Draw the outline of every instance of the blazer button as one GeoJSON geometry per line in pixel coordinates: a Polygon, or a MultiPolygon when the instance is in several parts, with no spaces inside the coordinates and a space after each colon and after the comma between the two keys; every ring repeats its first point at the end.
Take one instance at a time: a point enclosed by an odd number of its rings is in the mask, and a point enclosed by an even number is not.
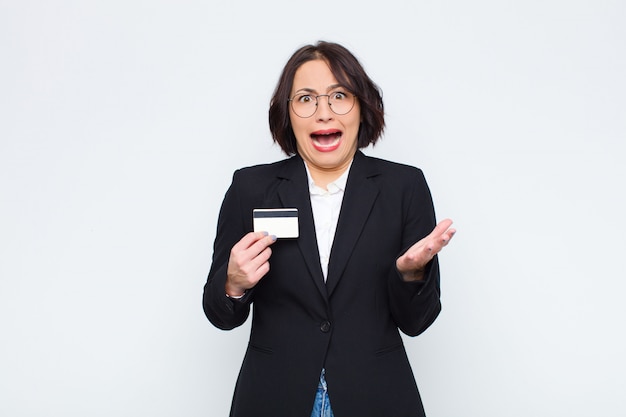
{"type": "Polygon", "coordinates": [[[325,333],[329,332],[331,327],[331,323],[328,321],[323,321],[320,326],[320,330],[325,333]]]}

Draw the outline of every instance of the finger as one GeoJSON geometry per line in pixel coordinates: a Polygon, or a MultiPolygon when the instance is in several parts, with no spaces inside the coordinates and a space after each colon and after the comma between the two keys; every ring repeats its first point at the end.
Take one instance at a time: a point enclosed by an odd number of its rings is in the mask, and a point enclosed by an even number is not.
{"type": "Polygon", "coordinates": [[[255,274],[258,269],[265,263],[268,262],[271,256],[272,252],[271,248],[267,247],[264,250],[249,260],[247,264],[246,268],[250,274],[255,274]]]}
{"type": "Polygon", "coordinates": [[[255,242],[246,250],[251,258],[255,257],[265,250],[265,249],[271,245],[277,240],[276,236],[272,235],[263,235],[263,237],[255,242]]]}
{"type": "Polygon", "coordinates": [[[440,221],[433,230],[430,235],[433,236],[439,236],[441,235],[448,230],[453,223],[454,222],[450,219],[445,219],[441,221],[440,221]]]}
{"type": "Polygon", "coordinates": [[[452,237],[449,232],[455,230],[449,228],[452,224],[452,220],[446,219],[438,223],[431,233],[426,237],[427,245],[428,247],[433,249],[433,250],[440,246],[439,249],[447,244],[452,237]]]}
{"type": "Polygon", "coordinates": [[[447,231],[442,234],[438,236],[431,236],[427,239],[426,243],[423,247],[423,252],[426,252],[431,258],[435,255],[439,253],[449,242],[452,236],[448,231],[447,231]]]}
{"type": "Polygon", "coordinates": [[[263,238],[268,236],[267,232],[249,232],[239,241],[233,246],[233,250],[237,252],[245,250],[255,243],[259,240],[263,238]]]}
{"type": "Polygon", "coordinates": [[[231,250],[231,258],[236,259],[240,265],[244,265],[259,254],[268,246],[275,242],[276,237],[272,235],[271,236],[264,232],[252,232],[243,237],[231,250]]]}
{"type": "Polygon", "coordinates": [[[240,284],[245,288],[249,288],[256,285],[261,278],[269,271],[269,263],[268,261],[271,255],[271,250],[268,246],[264,251],[240,268],[240,284]]]}
{"type": "Polygon", "coordinates": [[[433,256],[439,253],[443,248],[447,246],[452,238],[457,231],[454,229],[450,229],[445,231],[442,235],[435,239],[431,240],[429,244],[427,244],[427,248],[429,252],[433,256]]]}
{"type": "Polygon", "coordinates": [[[456,230],[454,229],[449,229],[443,234],[442,239],[445,247],[447,245],[454,236],[456,232],[456,230]]]}
{"type": "Polygon", "coordinates": [[[258,240],[266,237],[265,233],[251,232],[243,237],[240,241],[235,244],[231,250],[229,262],[229,269],[233,272],[239,270],[243,272],[250,260],[257,256],[261,250],[250,250],[251,245],[254,245],[258,240]],[[230,269],[231,267],[235,269],[230,269]]]}
{"type": "Polygon", "coordinates": [[[272,249],[268,248],[258,256],[251,265],[255,268],[251,271],[250,278],[255,284],[269,272],[270,266],[269,259],[271,255],[271,250],[272,249]]]}

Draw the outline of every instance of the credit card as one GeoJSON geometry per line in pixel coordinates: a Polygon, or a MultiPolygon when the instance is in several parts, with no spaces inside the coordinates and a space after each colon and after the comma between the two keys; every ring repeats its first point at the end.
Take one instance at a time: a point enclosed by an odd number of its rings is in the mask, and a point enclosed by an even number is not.
{"type": "Polygon", "coordinates": [[[298,210],[295,208],[281,208],[277,209],[253,209],[253,224],[255,233],[264,231],[271,235],[274,235],[278,238],[298,238],[299,234],[298,217],[298,210]]]}

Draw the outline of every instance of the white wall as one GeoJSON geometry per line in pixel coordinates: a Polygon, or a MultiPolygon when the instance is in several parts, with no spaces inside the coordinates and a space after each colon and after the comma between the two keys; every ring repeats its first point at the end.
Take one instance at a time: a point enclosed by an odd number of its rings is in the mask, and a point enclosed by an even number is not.
{"type": "Polygon", "coordinates": [[[247,338],[248,326],[227,333],[214,329],[202,315],[201,292],[209,266],[218,208],[234,168],[283,158],[270,139],[266,122],[268,102],[282,66],[296,47],[321,39],[337,41],[352,49],[385,92],[388,130],[381,143],[366,153],[423,167],[430,184],[440,218],[453,217],[460,232],[441,257],[444,311],[426,334],[406,342],[429,417],[625,416],[626,412],[625,270],[626,226],[624,143],[626,136],[626,5],[620,0],[471,1],[299,2],[288,1],[240,2],[105,0],[84,1],[0,0],[0,416],[225,416],[247,338]]]}

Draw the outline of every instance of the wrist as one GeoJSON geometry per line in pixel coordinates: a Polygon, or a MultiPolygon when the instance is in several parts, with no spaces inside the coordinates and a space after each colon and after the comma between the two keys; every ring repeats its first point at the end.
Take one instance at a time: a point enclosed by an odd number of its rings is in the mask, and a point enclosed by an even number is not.
{"type": "Polygon", "coordinates": [[[237,300],[242,298],[246,295],[246,291],[242,291],[244,292],[239,295],[231,295],[227,292],[225,293],[226,295],[226,297],[237,300]]]}
{"type": "Polygon", "coordinates": [[[404,281],[408,282],[423,281],[425,277],[425,269],[421,269],[403,272],[399,271],[401,276],[404,281]]]}
{"type": "Polygon", "coordinates": [[[239,288],[231,286],[230,287],[227,282],[225,286],[225,293],[228,298],[239,299],[243,297],[246,293],[248,291],[244,288],[239,288]]]}

